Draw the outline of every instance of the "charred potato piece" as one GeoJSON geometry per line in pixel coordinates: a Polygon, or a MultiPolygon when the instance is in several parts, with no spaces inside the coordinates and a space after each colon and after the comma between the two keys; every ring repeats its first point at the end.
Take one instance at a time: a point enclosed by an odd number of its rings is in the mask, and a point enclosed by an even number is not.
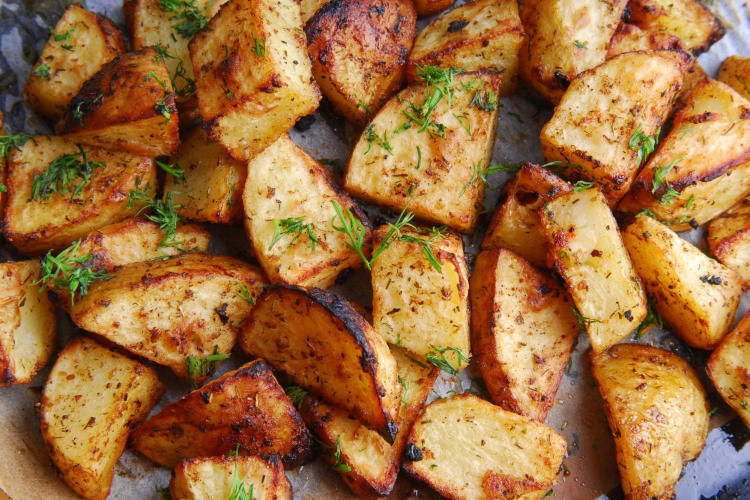
{"type": "Polygon", "coordinates": [[[539,210],[541,224],[549,246],[549,257],[556,271],[561,275],[576,306],[578,319],[589,335],[594,352],[600,352],[619,342],[637,327],[647,314],[647,304],[645,294],[625,248],[617,224],[600,191],[596,187],[585,190],[568,192],[549,202],[539,210]]]}
{"type": "Polygon", "coordinates": [[[108,496],[115,466],[125,448],[130,430],[146,417],[163,393],[164,389],[155,372],[150,368],[86,337],[76,337],[62,350],[50,373],[44,388],[39,409],[42,435],[52,460],[66,483],[78,494],[88,500],[103,500],[108,496]]]}
{"type": "Polygon", "coordinates": [[[414,4],[416,11],[419,16],[429,16],[440,12],[452,6],[455,0],[414,0],[414,4]]]}
{"type": "Polygon", "coordinates": [[[298,4],[293,0],[236,0],[225,4],[203,30],[192,39],[189,45],[191,59],[195,73],[199,108],[209,138],[221,144],[236,160],[248,161],[292,127],[298,118],[310,114],[319,106],[320,92],[313,79],[298,4]]]}
{"type": "Polygon", "coordinates": [[[401,212],[406,207],[418,217],[434,223],[445,224],[460,231],[470,233],[475,229],[479,213],[482,209],[484,186],[479,177],[490,161],[494,142],[498,110],[497,97],[501,76],[484,72],[473,72],[454,75],[452,70],[438,70],[431,67],[424,70],[430,73],[436,72],[449,81],[444,86],[453,93],[453,98],[443,97],[435,106],[426,129],[422,130],[425,120],[414,114],[413,106],[420,108],[437,91],[432,85],[416,84],[404,89],[381,109],[359,139],[351,155],[345,180],[345,189],[356,196],[401,212]],[[411,114],[417,121],[413,122],[405,113],[411,114]]]}
{"type": "Polygon", "coordinates": [[[385,342],[346,300],[330,292],[314,288],[306,290],[292,285],[274,285],[266,288],[253,310],[240,335],[240,345],[247,354],[264,358],[274,367],[285,372],[299,385],[309,390],[326,401],[348,411],[356,418],[378,430],[385,430],[386,437],[393,441],[398,429],[398,416],[401,394],[396,363],[385,342]]]}
{"type": "Polygon", "coordinates": [[[520,47],[525,38],[524,30],[519,17],[517,1],[509,0],[476,0],[457,7],[436,18],[419,33],[409,56],[407,75],[410,81],[417,80],[417,68],[429,65],[460,68],[470,71],[486,70],[501,73],[502,77],[499,94],[503,96],[511,94],[516,90],[520,47]]]}
{"type": "Polygon", "coordinates": [[[676,231],[683,231],[705,223],[728,209],[750,193],[750,107],[750,102],[727,85],[712,79],[705,79],[698,84],[689,96],[687,105],[676,113],[672,130],[661,142],[618,207],[622,212],[637,213],[647,210],[676,231]]]}
{"type": "Polygon", "coordinates": [[[737,325],[731,333],[725,337],[711,355],[707,363],[707,372],[717,390],[727,404],[735,410],[746,425],[750,428],[750,375],[748,371],[750,356],[750,316],[746,315],[737,325]]]}
{"type": "Polygon", "coordinates": [[[308,41],[308,49],[312,63],[312,72],[321,90],[338,112],[362,128],[390,97],[399,90],[404,78],[407,57],[415,37],[416,15],[413,3],[409,0],[330,0],[307,21],[305,28],[308,41]]]}
{"type": "MultiPolygon", "coordinates": [[[[72,138],[53,136],[37,136],[10,154],[7,180],[7,202],[3,219],[3,234],[21,253],[38,254],[51,249],[61,249],[95,229],[134,215],[143,207],[143,201],[136,201],[129,206],[129,193],[140,185],[156,186],[156,169],[151,159],[122,152],[114,152],[79,145],[72,138]],[[54,162],[59,165],[64,160],[77,161],[79,166],[89,165],[91,171],[88,185],[77,176],[62,189],[52,186],[46,189],[43,182],[36,183],[35,179],[43,180],[45,174],[54,162]],[[77,185],[83,186],[79,194],[73,193],[77,185]],[[34,197],[34,185],[39,186],[34,197]]],[[[153,194],[153,187],[145,195],[153,194]]]]}
{"type": "Polygon", "coordinates": [[[234,159],[219,145],[211,141],[201,127],[195,127],[182,143],[180,148],[169,160],[181,166],[185,174],[183,180],[168,174],[164,184],[164,197],[170,196],[177,209],[177,213],[184,218],[204,222],[234,224],[242,221],[242,193],[247,173],[247,165],[234,159]]]}
{"type": "Polygon", "coordinates": [[[704,445],[708,429],[708,404],[701,383],[692,368],[679,356],[664,350],[641,344],[619,344],[592,359],[593,373],[604,401],[604,408],[614,439],[620,478],[626,499],[638,500],[674,498],[674,486],[679,478],[684,463],[697,457],[704,445]]]}
{"type": "MultiPolygon", "coordinates": [[[[431,232],[425,229],[402,229],[400,238],[394,239],[372,264],[373,312],[373,326],[376,332],[392,344],[402,346],[422,360],[443,359],[447,361],[453,371],[459,371],[467,366],[470,355],[468,272],[464,255],[463,242],[459,235],[452,233],[443,234],[433,228],[431,232]],[[429,242],[434,261],[426,255],[419,240],[429,242]]],[[[374,234],[373,245],[376,249],[387,235],[390,227],[382,226],[374,234]]]]}
{"type": "Polygon", "coordinates": [[[654,299],[654,306],[666,322],[673,327],[675,333],[692,346],[703,349],[713,349],[727,333],[732,325],[742,292],[742,282],[735,272],[709,257],[667,227],[651,217],[642,216],[638,218],[623,231],[623,239],[636,270],[641,277],[647,291],[654,299]]]}
{"type": "Polygon", "coordinates": [[[7,262],[0,264],[0,386],[30,383],[34,377],[49,361],[54,351],[57,331],[57,320],[54,306],[50,301],[46,293],[36,282],[40,277],[40,264],[35,260],[7,262]]]}
{"type": "Polygon", "coordinates": [[[717,218],[712,220],[707,226],[707,241],[710,252],[723,264],[737,273],[743,280],[745,289],[750,288],[750,239],[750,199],[746,198],[717,218]]]}
{"type": "Polygon", "coordinates": [[[573,303],[568,295],[551,276],[541,273],[520,257],[505,248],[479,252],[471,277],[470,286],[472,312],[471,319],[472,346],[478,366],[493,401],[503,408],[542,422],[552,407],[557,389],[568,362],[573,344],[579,334],[579,326],[572,309],[573,303]]]}
{"type": "Polygon", "coordinates": [[[643,152],[643,141],[657,134],[668,114],[681,83],[687,60],[680,60],[657,53],[636,52],[618,55],[598,66],[579,75],[571,84],[557,107],[553,116],[541,131],[540,138],[543,155],[547,161],[560,161],[569,163],[563,175],[572,180],[583,179],[599,183],[609,204],[613,205],[627,192],[647,154],[643,152]]]}
{"type": "Polygon", "coordinates": [[[236,341],[239,326],[248,315],[254,300],[262,291],[263,277],[258,269],[235,258],[197,253],[190,253],[165,260],[132,263],[117,270],[111,280],[94,282],[86,295],[71,308],[71,318],[80,328],[102,336],[136,354],[171,368],[178,376],[202,380],[208,373],[190,374],[188,358],[204,358],[213,354],[229,354],[236,341]],[[243,297],[245,290],[250,300],[243,297]]]}
{"type": "Polygon", "coordinates": [[[277,381],[267,363],[262,360],[255,360],[225,374],[167,406],[136,429],[131,440],[132,447],[157,463],[167,467],[174,467],[180,459],[188,458],[223,455],[238,449],[241,455],[268,455],[272,453],[279,455],[286,468],[297,467],[311,460],[313,439],[291,401],[277,381]]]}
{"type": "Polygon", "coordinates": [[[505,185],[504,191],[490,222],[481,245],[481,249],[508,248],[537,267],[546,267],[546,238],[541,231],[537,210],[553,198],[572,189],[569,183],[561,179],[546,169],[534,164],[526,164],[519,171],[514,178],[505,185]]]}
{"type": "Polygon", "coordinates": [[[348,195],[340,189],[327,169],[294,144],[288,135],[284,134],[249,163],[247,180],[244,189],[245,227],[255,254],[271,281],[325,288],[332,286],[342,269],[361,267],[362,261],[355,251],[347,247],[349,241],[346,235],[332,228],[339,223],[333,202],[343,210],[349,209],[364,224],[365,232],[364,241],[369,242],[370,236],[369,223],[365,215],[348,195]]]}
{"type": "Polygon", "coordinates": [[[413,426],[406,451],[405,471],[429,485],[442,495],[452,500],[478,500],[490,498],[519,499],[541,498],[553,483],[566,452],[566,443],[563,437],[551,429],[529,418],[506,411],[471,394],[466,393],[448,398],[437,400],[426,407],[413,426]]]}
{"type": "Polygon", "coordinates": [[[733,55],[724,60],[719,70],[717,79],[731,87],[739,93],[746,99],[750,100],[750,58],[744,57],[737,55],[733,55]]]}
{"type": "Polygon", "coordinates": [[[131,52],[118,57],[103,66],[100,70],[84,83],[80,90],[70,102],[63,117],[56,127],[57,134],[69,134],[71,139],[83,144],[152,157],[170,154],[179,147],[179,135],[177,113],[171,80],[166,67],[154,49],[147,48],[139,52],[131,52]]]}

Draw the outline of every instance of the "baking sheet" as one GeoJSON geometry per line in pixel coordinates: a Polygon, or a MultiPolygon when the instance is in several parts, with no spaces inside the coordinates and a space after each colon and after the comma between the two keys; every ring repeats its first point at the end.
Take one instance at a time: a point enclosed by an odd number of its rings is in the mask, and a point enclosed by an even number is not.
{"type": "MultiPolygon", "coordinates": [[[[568,440],[568,453],[552,498],[578,499],[595,498],[617,489],[619,482],[614,455],[614,446],[587,361],[588,339],[584,333],[572,357],[571,368],[563,379],[547,423],[568,440]]],[[[0,488],[15,500],[76,498],[74,494],[55,475],[42,441],[35,409],[49,367],[29,385],[0,389],[0,488]]],[[[47,38],[47,27],[55,24],[68,2],[64,0],[0,0],[0,105],[5,114],[6,126],[13,132],[23,130],[50,133],[50,129],[23,104],[22,88],[47,38]]],[[[733,441],[726,430],[716,429],[709,435],[706,450],[700,458],[687,466],[677,489],[679,499],[692,500],[715,495],[729,483],[740,483],[750,476],[750,446],[736,450],[733,441]]],[[[542,161],[538,137],[539,131],[551,114],[551,109],[522,95],[501,99],[501,112],[492,162],[542,161]]],[[[346,123],[323,105],[309,129],[291,131],[293,139],[316,158],[335,159],[343,166],[357,136],[346,123]]],[[[171,471],[157,466],[134,452],[127,450],[117,465],[110,498],[124,500],[161,498],[155,488],[168,485],[171,471]]],[[[721,17],[728,29],[727,35],[699,60],[710,75],[714,75],[724,57],[735,53],[750,56],[750,17],[746,3],[736,0],[725,2],[718,1],[709,7],[721,17]]],[[[354,498],[341,480],[322,461],[318,460],[288,474],[295,491],[295,499],[343,499],[354,498]]],[[[248,244],[238,228],[212,226],[212,251],[248,258],[248,244]]],[[[701,374],[707,353],[692,350],[666,331],[653,329],[641,341],[671,349],[695,364],[701,374]]],[[[457,378],[440,376],[431,399],[476,387],[477,374],[471,366],[457,378]]],[[[370,302],[369,276],[360,270],[335,289],[363,303],[370,302]]],[[[430,489],[413,481],[402,474],[392,498],[438,498],[430,489]]],[[[154,412],[188,392],[191,387],[160,366],[159,372],[169,389],[154,412]]],[[[106,14],[122,27],[123,22],[121,0],[95,0],[82,3],[87,9],[106,14]]],[[[713,394],[712,400],[721,409],[712,419],[712,426],[721,425],[734,416],[713,394]]],[[[59,348],[76,333],[76,329],[62,313],[59,348]]],[[[248,361],[238,352],[220,367],[219,374],[248,361]]],[[[496,203],[499,189],[487,192],[485,225],[496,203]]],[[[467,254],[474,256],[481,234],[466,238],[467,254]]],[[[700,229],[683,236],[704,248],[700,229]]],[[[9,247],[0,248],[0,261],[17,257],[9,247]]],[[[489,180],[495,188],[500,188],[508,176],[500,175],[489,180]]],[[[375,221],[385,214],[372,207],[364,207],[375,221]]],[[[740,310],[743,314],[750,304],[750,294],[745,294],[740,310]]],[[[419,27],[423,27],[428,20],[420,20],[419,27]]],[[[740,434],[745,429],[741,426],[735,430],[740,434]]]]}

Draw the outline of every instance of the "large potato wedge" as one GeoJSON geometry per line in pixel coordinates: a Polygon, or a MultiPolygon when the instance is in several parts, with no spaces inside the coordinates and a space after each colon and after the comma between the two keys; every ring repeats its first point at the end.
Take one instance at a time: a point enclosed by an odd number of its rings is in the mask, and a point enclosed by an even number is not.
{"type": "Polygon", "coordinates": [[[131,440],[133,448],[163,466],[174,467],[180,459],[228,454],[236,449],[243,455],[267,455],[273,453],[279,455],[287,468],[297,467],[311,460],[313,439],[291,401],[275,378],[268,364],[262,360],[255,360],[216,379],[167,406],[136,429],[131,440]]]}
{"type": "Polygon", "coordinates": [[[203,122],[209,137],[219,143],[237,160],[248,161],[292,127],[298,118],[310,114],[319,106],[320,92],[313,79],[298,5],[295,0],[236,0],[224,4],[214,18],[190,41],[189,48],[196,79],[198,103],[203,122]]]}
{"type": "Polygon", "coordinates": [[[205,358],[213,354],[229,354],[235,344],[240,323],[247,317],[253,302],[261,292],[264,281],[259,269],[235,258],[197,253],[190,253],[165,260],[132,263],[117,270],[111,280],[94,282],[90,287],[88,293],[71,308],[71,318],[79,327],[102,336],[134,353],[171,368],[178,376],[200,380],[209,373],[191,374],[188,368],[190,358],[205,358]],[[248,292],[250,301],[240,295],[242,289],[248,292]]]}
{"type": "Polygon", "coordinates": [[[664,53],[649,53],[637,52],[618,55],[595,67],[580,74],[570,85],[556,108],[553,116],[542,129],[540,136],[543,155],[547,161],[560,161],[569,163],[563,175],[569,179],[595,181],[599,184],[610,205],[614,205],[629,189],[647,155],[642,149],[639,134],[649,137],[657,135],[670,110],[683,78],[687,59],[677,59],[664,53]]]}
{"type": "Polygon", "coordinates": [[[737,273],[743,280],[745,289],[750,288],[750,199],[746,198],[726,212],[707,224],[707,241],[710,252],[720,262],[737,273]]]}
{"type": "Polygon", "coordinates": [[[684,463],[697,457],[704,445],[708,429],[708,405],[703,388],[693,369],[679,356],[664,350],[641,344],[619,344],[594,357],[592,361],[593,373],[604,401],[604,408],[615,442],[616,453],[621,482],[626,498],[636,500],[674,498],[674,486],[679,478],[684,463]]]}
{"type": "MultiPolygon", "coordinates": [[[[61,249],[95,229],[134,215],[142,208],[144,202],[138,201],[128,206],[130,191],[137,188],[139,184],[156,186],[156,170],[152,159],[121,152],[112,152],[101,149],[79,146],[72,138],[55,136],[37,136],[10,154],[7,179],[8,195],[3,221],[3,234],[14,246],[24,253],[37,254],[52,249],[61,249]],[[33,199],[35,178],[44,174],[53,162],[67,155],[78,155],[77,161],[80,166],[84,163],[82,150],[90,165],[99,163],[100,167],[92,169],[89,184],[84,186],[78,195],[73,194],[74,189],[67,189],[65,195],[59,190],[49,193],[49,199],[45,200],[41,195],[33,199]]],[[[81,179],[74,177],[71,185],[84,184],[81,179]]]]}
{"type": "Polygon", "coordinates": [[[38,260],[7,262],[0,264],[0,386],[30,383],[34,377],[49,361],[54,351],[57,331],[57,319],[54,306],[50,301],[46,292],[35,283],[40,277],[40,266],[38,260]]]}
{"type": "Polygon", "coordinates": [[[163,393],[164,389],[155,372],[150,368],[86,337],[76,337],[62,350],[50,373],[44,388],[39,409],[42,435],[52,460],[66,483],[78,494],[88,500],[103,500],[108,496],[115,466],[124,450],[131,429],[146,417],[163,393]]]}
{"type": "Polygon", "coordinates": [[[650,217],[643,216],[638,218],[623,231],[622,236],[634,266],[650,296],[654,298],[654,306],[664,320],[673,328],[675,333],[692,346],[703,349],[713,349],[730,330],[742,293],[742,281],[736,273],[708,256],[663,224],[650,217]]]}
{"type": "Polygon", "coordinates": [[[419,113],[425,103],[439,92],[434,85],[418,84],[409,86],[388,102],[375,117],[359,139],[351,155],[345,180],[345,188],[355,196],[400,211],[407,208],[418,217],[434,223],[445,224],[463,232],[473,232],[483,203],[484,185],[480,176],[490,161],[497,122],[497,101],[491,96],[497,96],[501,77],[493,73],[473,72],[454,75],[454,71],[427,67],[423,76],[435,74],[446,81],[438,84],[453,93],[453,98],[444,97],[438,102],[427,121],[419,113]],[[425,122],[430,124],[422,131],[425,122]]]}
{"type": "Polygon", "coordinates": [[[541,224],[549,246],[549,257],[555,269],[563,278],[576,306],[579,321],[589,335],[594,352],[601,352],[620,341],[635,329],[647,315],[646,297],[623,243],[617,224],[600,191],[595,187],[581,191],[571,191],[552,200],[539,210],[541,224]]]}
{"type": "Polygon", "coordinates": [[[258,300],[240,334],[240,345],[246,353],[264,358],[274,367],[285,372],[299,385],[309,390],[324,400],[348,411],[363,422],[379,430],[384,430],[387,438],[392,441],[398,429],[398,416],[401,394],[396,363],[385,342],[346,300],[330,292],[314,288],[306,290],[292,285],[274,285],[267,288],[258,300]]]}
{"type": "Polygon", "coordinates": [[[737,55],[733,55],[724,60],[720,68],[717,76],[717,80],[727,84],[740,94],[746,99],[750,100],[750,58],[737,55]]]}
{"type": "Polygon", "coordinates": [[[543,422],[554,403],[555,395],[580,329],[572,309],[573,303],[569,296],[551,276],[542,273],[508,249],[484,250],[477,255],[469,286],[472,310],[471,321],[472,348],[480,371],[493,401],[503,408],[543,422]]]}
{"type": "Polygon", "coordinates": [[[437,17],[418,34],[409,57],[407,75],[410,81],[417,81],[417,68],[429,65],[460,68],[470,71],[488,70],[503,74],[499,94],[503,96],[511,94],[516,90],[519,64],[519,49],[525,38],[524,30],[519,17],[517,1],[509,0],[476,0],[461,5],[437,17]]]}
{"type": "Polygon", "coordinates": [[[540,499],[553,483],[566,452],[566,443],[563,437],[550,428],[531,419],[504,410],[471,394],[465,393],[434,402],[426,407],[413,426],[407,447],[404,467],[409,473],[432,487],[442,495],[453,500],[480,500],[489,498],[518,499],[540,499]]]}
{"type": "Polygon", "coordinates": [[[53,120],[60,119],[72,98],[77,94],[84,82],[92,76],[106,63],[126,52],[126,43],[122,33],[111,20],[102,15],[88,11],[77,5],[69,5],[56,25],[42,52],[39,60],[34,66],[24,89],[30,106],[41,114],[53,120]]]}
{"type": "Polygon", "coordinates": [[[409,0],[331,0],[320,9],[307,22],[305,26],[313,74],[324,95],[329,99],[338,112],[362,128],[390,97],[400,89],[405,74],[406,60],[415,37],[416,15],[413,3],[409,0]]]}
{"type": "Polygon", "coordinates": [[[709,376],[717,390],[727,404],[734,409],[746,425],[750,428],[750,377],[748,360],[750,360],[750,316],[746,315],[737,325],[731,333],[727,335],[712,353],[708,360],[706,367],[709,376]]]}
{"type": "Polygon", "coordinates": [[[332,286],[342,269],[361,267],[362,261],[355,251],[347,247],[349,240],[345,234],[334,229],[334,225],[340,225],[333,202],[345,209],[351,210],[355,217],[362,222],[365,231],[364,242],[370,242],[369,222],[365,214],[348,195],[339,188],[330,172],[296,145],[286,133],[253,159],[248,165],[248,176],[244,190],[245,228],[256,256],[271,281],[325,288],[332,286]]]}

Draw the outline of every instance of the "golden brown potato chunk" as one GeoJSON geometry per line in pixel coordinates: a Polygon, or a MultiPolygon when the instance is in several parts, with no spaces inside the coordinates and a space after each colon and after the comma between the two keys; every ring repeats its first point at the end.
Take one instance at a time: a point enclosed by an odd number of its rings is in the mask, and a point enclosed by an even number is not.
{"type": "Polygon", "coordinates": [[[476,0],[457,7],[436,18],[418,34],[410,54],[407,75],[410,81],[417,80],[417,68],[429,65],[460,68],[470,71],[486,70],[502,73],[502,81],[499,91],[500,95],[505,96],[513,93],[517,87],[517,78],[519,63],[519,50],[525,36],[518,12],[518,4],[513,0],[476,0]]]}
{"type": "Polygon", "coordinates": [[[71,99],[77,94],[84,82],[96,73],[106,63],[126,52],[126,44],[122,33],[107,17],[88,11],[77,5],[69,5],[52,31],[49,39],[42,52],[40,59],[33,68],[24,90],[31,107],[44,116],[53,120],[61,118],[71,99]]]}
{"type": "Polygon", "coordinates": [[[419,16],[427,16],[435,14],[450,7],[454,4],[454,0],[415,0],[414,4],[416,11],[419,16]]]}
{"type": "Polygon", "coordinates": [[[442,495],[453,500],[481,500],[490,498],[523,499],[541,498],[553,484],[566,450],[565,439],[553,430],[529,418],[506,411],[473,395],[465,393],[436,401],[427,406],[414,424],[406,450],[405,471],[429,485],[442,495]]]}
{"type": "Polygon", "coordinates": [[[163,466],[174,467],[180,459],[188,458],[223,455],[237,449],[241,455],[268,455],[272,453],[279,455],[287,468],[297,467],[311,460],[313,439],[291,401],[277,381],[267,363],[262,360],[255,360],[229,372],[167,406],[140,426],[133,434],[131,442],[133,448],[163,466]]]}
{"type": "Polygon", "coordinates": [[[471,321],[472,347],[480,371],[493,401],[505,409],[543,422],[554,403],[555,395],[580,328],[573,312],[573,301],[551,276],[541,273],[527,262],[509,250],[496,249],[481,252],[476,259],[469,286],[472,310],[471,321]]]}
{"type": "Polygon", "coordinates": [[[723,264],[737,273],[743,280],[745,289],[750,288],[750,199],[746,198],[726,212],[707,224],[707,241],[710,252],[723,264]]]}
{"type": "Polygon", "coordinates": [[[397,433],[401,391],[396,363],[385,342],[346,300],[330,292],[314,288],[306,290],[292,285],[274,285],[266,288],[253,310],[240,335],[240,345],[246,353],[266,359],[272,366],[287,373],[295,383],[312,392],[326,401],[348,411],[362,422],[383,431],[391,441],[397,433]]]}
{"type": "Polygon", "coordinates": [[[23,253],[36,254],[52,249],[61,249],[95,229],[134,215],[142,208],[143,202],[137,201],[129,205],[129,193],[140,185],[156,186],[156,169],[151,159],[122,152],[113,152],[81,145],[69,137],[49,136],[37,136],[10,154],[6,184],[8,188],[7,202],[3,219],[3,235],[23,253]],[[67,165],[76,173],[67,183],[62,175],[67,165]]]}
{"type": "Polygon", "coordinates": [[[637,500],[674,498],[674,486],[679,478],[684,463],[697,457],[704,445],[708,429],[708,405],[703,388],[693,369],[681,357],[664,350],[641,344],[619,344],[592,359],[593,373],[604,401],[604,407],[615,442],[616,453],[621,482],[626,498],[637,500]]]}
{"type": "Polygon", "coordinates": [[[663,54],[637,52],[621,54],[578,76],[571,84],[557,107],[553,116],[541,131],[540,139],[544,156],[547,161],[560,161],[569,163],[563,175],[572,180],[583,179],[599,183],[609,204],[613,205],[628,191],[641,165],[654,147],[646,148],[653,142],[669,112],[683,78],[684,62],[663,54]]]}
{"type": "Polygon", "coordinates": [[[87,337],[77,337],[65,346],[55,363],[44,387],[39,411],[42,433],[52,460],[66,483],[78,494],[88,500],[103,500],[108,496],[115,466],[125,448],[130,430],[146,417],[163,393],[164,389],[155,372],[150,368],[111,349],[102,346],[87,337]]]}
{"type": "Polygon", "coordinates": [[[351,210],[354,216],[364,224],[364,242],[370,242],[369,223],[365,215],[348,195],[340,189],[327,169],[294,144],[287,134],[283,134],[280,138],[253,159],[248,166],[248,176],[244,189],[245,227],[255,254],[271,281],[325,288],[332,286],[342,269],[361,267],[362,261],[355,251],[347,247],[350,242],[346,234],[333,228],[341,224],[333,203],[344,209],[351,210]]]}
{"type": "Polygon", "coordinates": [[[675,333],[693,347],[712,350],[727,333],[732,325],[742,292],[742,281],[735,272],[709,257],[667,227],[651,217],[640,216],[623,231],[623,240],[637,272],[641,277],[647,291],[654,299],[654,306],[666,322],[673,327],[675,333]]]}
{"type": "Polygon", "coordinates": [[[337,111],[362,128],[389,98],[398,91],[404,78],[407,57],[415,37],[416,15],[413,3],[409,0],[332,0],[324,5],[305,25],[313,74],[324,95],[329,99],[337,111]]]}
{"type": "Polygon", "coordinates": [[[750,428],[750,377],[748,361],[750,357],[750,316],[746,315],[737,325],[731,333],[725,337],[711,355],[707,363],[707,372],[717,390],[727,404],[735,410],[746,425],[750,428]]]}
{"type": "Polygon", "coordinates": [[[319,106],[320,92],[313,79],[298,4],[293,0],[236,0],[224,4],[217,14],[189,43],[190,55],[196,77],[197,93],[200,112],[209,137],[219,143],[237,160],[248,161],[292,127],[298,118],[310,114],[319,106]]]}
{"type": "Polygon", "coordinates": [[[750,100],[750,58],[737,55],[733,55],[724,60],[718,72],[717,80],[727,84],[739,93],[746,99],[750,100]]]}

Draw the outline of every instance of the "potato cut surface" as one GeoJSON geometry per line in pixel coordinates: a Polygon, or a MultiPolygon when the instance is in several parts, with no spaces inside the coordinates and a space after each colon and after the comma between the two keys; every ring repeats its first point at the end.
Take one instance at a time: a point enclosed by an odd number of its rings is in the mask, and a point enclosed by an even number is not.
{"type": "Polygon", "coordinates": [[[723,214],[709,222],[707,226],[707,241],[710,252],[720,262],[734,271],[742,278],[744,290],[750,287],[750,199],[745,198],[723,214]]]}
{"type": "Polygon", "coordinates": [[[746,316],[737,325],[731,333],[725,337],[711,355],[707,363],[707,372],[717,390],[727,404],[734,409],[746,425],[750,428],[750,388],[748,383],[750,378],[748,371],[750,364],[750,317],[746,316]]]}

